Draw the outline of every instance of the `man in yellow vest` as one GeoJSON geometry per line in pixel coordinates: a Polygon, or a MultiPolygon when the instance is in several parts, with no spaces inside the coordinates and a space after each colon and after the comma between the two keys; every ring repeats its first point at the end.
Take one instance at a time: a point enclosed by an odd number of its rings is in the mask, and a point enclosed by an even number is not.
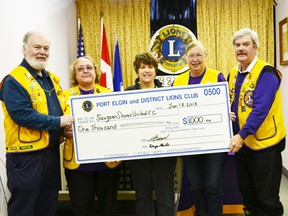
{"type": "Polygon", "coordinates": [[[8,183],[8,188],[11,194],[8,204],[8,216],[55,216],[58,193],[60,186],[60,170],[59,145],[64,127],[68,127],[72,125],[73,117],[69,115],[63,115],[66,108],[65,98],[61,87],[59,83],[61,79],[45,69],[49,60],[50,43],[44,34],[39,32],[27,32],[23,39],[23,53],[24,57],[23,61],[2,80],[0,87],[0,97],[2,104],[4,115],[4,121],[6,144],[6,166],[8,183]]]}
{"type": "Polygon", "coordinates": [[[233,46],[236,58],[239,63],[231,72],[228,76],[231,105],[231,110],[235,115],[233,119],[233,127],[234,135],[231,140],[230,147],[230,152],[235,152],[236,162],[236,166],[239,188],[243,196],[244,211],[246,215],[257,216],[278,216],[283,215],[283,207],[279,197],[279,191],[282,173],[282,161],[281,152],[285,147],[285,139],[286,133],[282,113],[282,106],[280,90],[280,85],[282,76],[280,72],[272,66],[257,57],[259,45],[258,36],[256,32],[248,28],[244,28],[236,32],[233,37],[233,46]]]}

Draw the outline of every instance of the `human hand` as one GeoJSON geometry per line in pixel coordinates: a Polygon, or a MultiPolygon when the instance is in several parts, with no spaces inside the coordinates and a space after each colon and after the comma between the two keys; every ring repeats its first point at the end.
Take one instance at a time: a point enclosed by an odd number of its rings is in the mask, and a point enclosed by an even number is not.
{"type": "Polygon", "coordinates": [[[122,161],[107,161],[109,162],[105,162],[106,166],[108,166],[110,168],[114,168],[118,166],[121,162],[122,161]]]}
{"type": "Polygon", "coordinates": [[[64,129],[64,135],[66,138],[70,138],[73,137],[73,132],[72,125],[70,126],[66,126],[64,129]]]}
{"type": "Polygon", "coordinates": [[[229,114],[230,120],[234,122],[236,119],[236,114],[234,112],[230,112],[229,114]]]}
{"type": "Polygon", "coordinates": [[[63,115],[64,116],[61,116],[60,121],[60,125],[61,127],[65,127],[69,126],[68,127],[72,126],[72,124],[74,120],[73,116],[69,115],[63,115]]]}
{"type": "Polygon", "coordinates": [[[238,134],[234,135],[236,136],[233,136],[230,142],[230,145],[229,152],[231,152],[235,153],[239,151],[242,146],[243,146],[244,142],[243,138],[238,134]]]}

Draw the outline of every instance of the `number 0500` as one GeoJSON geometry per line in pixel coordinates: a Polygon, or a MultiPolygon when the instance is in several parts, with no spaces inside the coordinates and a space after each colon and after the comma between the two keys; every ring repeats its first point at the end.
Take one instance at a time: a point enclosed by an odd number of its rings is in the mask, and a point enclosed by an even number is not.
{"type": "Polygon", "coordinates": [[[221,92],[220,88],[206,88],[208,89],[204,89],[204,95],[206,96],[215,95],[219,95],[221,92]]]}

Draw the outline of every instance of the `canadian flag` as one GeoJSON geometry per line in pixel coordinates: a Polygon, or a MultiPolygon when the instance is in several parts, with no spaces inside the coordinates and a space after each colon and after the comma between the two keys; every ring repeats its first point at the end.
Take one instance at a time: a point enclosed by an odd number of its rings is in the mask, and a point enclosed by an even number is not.
{"type": "Polygon", "coordinates": [[[103,20],[103,18],[101,18],[101,55],[100,68],[101,74],[100,81],[100,85],[109,88],[112,92],[113,90],[113,80],[111,67],[110,58],[108,47],[108,45],[105,28],[103,20]]]}

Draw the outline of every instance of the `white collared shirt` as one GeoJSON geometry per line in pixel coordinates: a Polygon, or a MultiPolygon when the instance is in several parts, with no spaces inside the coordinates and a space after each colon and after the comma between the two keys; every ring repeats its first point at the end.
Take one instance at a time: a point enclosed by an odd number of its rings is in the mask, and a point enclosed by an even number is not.
{"type": "Polygon", "coordinates": [[[256,55],[253,60],[249,65],[247,69],[245,71],[241,71],[241,66],[242,65],[238,64],[238,71],[241,73],[245,73],[249,72],[249,74],[255,65],[258,59],[257,55],[256,55]]]}

